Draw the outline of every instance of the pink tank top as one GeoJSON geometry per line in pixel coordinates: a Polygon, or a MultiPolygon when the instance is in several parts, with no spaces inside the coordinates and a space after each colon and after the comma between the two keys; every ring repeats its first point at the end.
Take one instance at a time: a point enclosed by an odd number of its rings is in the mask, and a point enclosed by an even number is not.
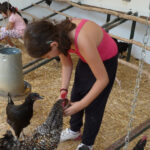
{"type": "MultiPolygon", "coordinates": [[[[115,42],[103,28],[100,29],[103,31],[103,38],[101,42],[97,48],[101,58],[103,61],[107,60],[113,57],[118,53],[118,49],[116,44],[115,42]]],[[[74,53],[78,55],[82,61],[86,62],[85,60],[80,53],[78,47],[77,41],[78,35],[80,31],[83,26],[88,20],[84,19],[83,18],[77,27],[75,33],[75,37],[74,41],[75,45],[75,50],[70,49],[69,52],[70,53],[74,53]]]]}

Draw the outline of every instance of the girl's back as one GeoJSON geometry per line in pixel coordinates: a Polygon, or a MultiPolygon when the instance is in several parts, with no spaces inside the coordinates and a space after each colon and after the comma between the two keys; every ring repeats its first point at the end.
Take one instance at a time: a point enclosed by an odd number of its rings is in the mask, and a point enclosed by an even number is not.
{"type": "Polygon", "coordinates": [[[20,30],[21,31],[25,29],[26,27],[26,25],[22,17],[17,13],[12,13],[9,18],[9,22],[12,22],[14,25],[14,29],[16,30],[20,30]]]}

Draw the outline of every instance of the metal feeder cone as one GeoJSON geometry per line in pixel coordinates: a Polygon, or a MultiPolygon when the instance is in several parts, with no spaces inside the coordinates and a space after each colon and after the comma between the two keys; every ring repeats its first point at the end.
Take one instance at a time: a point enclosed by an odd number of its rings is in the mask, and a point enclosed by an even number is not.
{"type": "Polygon", "coordinates": [[[1,48],[0,51],[0,95],[3,96],[7,96],[8,94],[8,92],[10,92],[12,96],[16,97],[19,96],[23,96],[31,92],[31,88],[30,84],[29,84],[23,80],[22,62],[22,55],[20,50],[16,48],[12,47],[7,47],[5,48],[1,48]]]}

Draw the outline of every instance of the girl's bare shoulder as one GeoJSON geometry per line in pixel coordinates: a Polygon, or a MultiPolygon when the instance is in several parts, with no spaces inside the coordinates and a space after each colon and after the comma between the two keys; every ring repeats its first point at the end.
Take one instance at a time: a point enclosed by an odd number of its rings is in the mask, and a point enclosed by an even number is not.
{"type": "Polygon", "coordinates": [[[80,31],[78,39],[78,41],[82,39],[83,38],[88,40],[86,41],[94,41],[96,43],[97,47],[101,41],[103,37],[103,33],[102,29],[99,25],[92,21],[87,21],[84,25],[80,31]]]}

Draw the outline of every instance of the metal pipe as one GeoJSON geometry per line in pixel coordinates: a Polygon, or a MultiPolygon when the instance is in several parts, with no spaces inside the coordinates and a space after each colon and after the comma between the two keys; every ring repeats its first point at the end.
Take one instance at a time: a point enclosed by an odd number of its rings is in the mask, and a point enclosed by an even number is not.
{"type": "MultiPolygon", "coordinates": [[[[36,59],[28,63],[23,66],[23,69],[27,69],[26,68],[31,66],[32,65],[33,65],[38,62],[43,60],[43,58],[39,58],[37,59],[36,59]]],[[[60,60],[59,56],[57,56],[53,58],[57,60],[55,61],[60,61],[60,60]]]]}
{"type": "Polygon", "coordinates": [[[103,25],[102,24],[102,28],[105,28],[110,25],[116,22],[122,18],[116,17],[118,18],[116,18],[110,22],[108,22],[103,25]]]}
{"type": "Polygon", "coordinates": [[[106,23],[110,21],[111,15],[112,14],[107,14],[106,23]]]}
{"type": "MultiPolygon", "coordinates": [[[[111,14],[107,14],[106,23],[110,22],[111,14]]],[[[108,30],[108,32],[109,32],[109,31],[108,30]]]]}
{"type": "Polygon", "coordinates": [[[25,71],[23,71],[23,73],[24,75],[42,66],[43,65],[47,64],[49,62],[54,59],[57,59],[54,57],[50,59],[45,59],[40,63],[33,67],[25,71]]]}
{"type": "Polygon", "coordinates": [[[111,25],[106,27],[105,30],[108,31],[113,28],[127,21],[127,19],[120,19],[120,20],[114,23],[115,24],[111,24],[111,25]]]}
{"type": "MultiPolygon", "coordinates": [[[[22,9],[21,10],[23,11],[30,8],[34,6],[34,4],[32,4],[22,9]]],[[[35,3],[35,4],[39,4],[45,1],[46,0],[42,0],[40,1],[35,3]]]]}
{"type": "Polygon", "coordinates": [[[23,66],[23,70],[24,69],[40,61],[44,59],[40,58],[38,59],[36,59],[23,66]]]}
{"type": "MultiPolygon", "coordinates": [[[[116,18],[110,22],[105,23],[107,24],[102,25],[103,28],[105,28],[111,25],[120,20],[126,20],[118,17],[116,18]]],[[[133,13],[130,11],[126,14],[131,15],[133,13]]]]}

